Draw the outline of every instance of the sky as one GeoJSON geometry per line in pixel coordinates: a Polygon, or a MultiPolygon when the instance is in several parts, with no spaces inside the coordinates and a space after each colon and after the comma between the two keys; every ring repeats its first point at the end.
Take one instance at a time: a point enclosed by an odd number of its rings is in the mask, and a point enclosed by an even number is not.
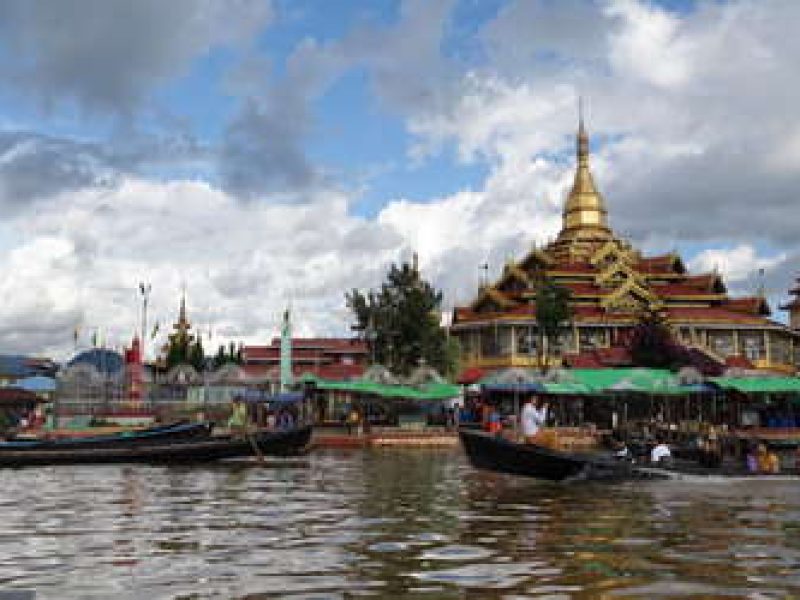
{"type": "Polygon", "coordinates": [[[615,231],[646,253],[679,251],[693,272],[719,270],[732,293],[751,294],[763,285],[775,311],[799,272],[800,84],[798,80],[800,3],[790,0],[671,1],[615,0],[77,0],[4,0],[0,10],[0,350],[66,358],[97,334],[107,346],[119,347],[143,327],[140,282],[150,285],[146,340],[151,358],[175,319],[184,288],[190,319],[208,351],[225,342],[266,343],[277,333],[281,312],[291,306],[296,336],[349,335],[352,320],[344,301],[347,290],[378,288],[390,264],[418,255],[423,275],[444,292],[445,309],[473,300],[484,262],[495,275],[504,263],[555,237],[561,224],[561,208],[573,175],[578,96],[592,140],[592,167],[615,231]]]}

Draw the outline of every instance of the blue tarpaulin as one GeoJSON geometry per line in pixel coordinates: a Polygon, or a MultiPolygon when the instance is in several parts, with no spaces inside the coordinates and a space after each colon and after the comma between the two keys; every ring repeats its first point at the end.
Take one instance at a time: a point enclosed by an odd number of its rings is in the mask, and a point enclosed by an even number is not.
{"type": "Polygon", "coordinates": [[[305,396],[303,392],[289,392],[274,394],[270,394],[262,390],[256,390],[248,389],[238,397],[243,400],[250,403],[266,403],[287,404],[299,402],[304,400],[305,396]]]}

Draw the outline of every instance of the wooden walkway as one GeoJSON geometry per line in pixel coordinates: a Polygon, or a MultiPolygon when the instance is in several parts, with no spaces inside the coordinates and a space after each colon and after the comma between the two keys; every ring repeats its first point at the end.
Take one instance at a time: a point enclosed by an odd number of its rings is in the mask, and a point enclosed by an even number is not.
{"type": "Polygon", "coordinates": [[[353,434],[334,432],[327,432],[323,430],[315,430],[312,443],[315,448],[355,448],[378,447],[406,447],[429,448],[450,448],[459,445],[457,433],[443,430],[420,431],[396,429],[383,429],[369,433],[353,434]]]}

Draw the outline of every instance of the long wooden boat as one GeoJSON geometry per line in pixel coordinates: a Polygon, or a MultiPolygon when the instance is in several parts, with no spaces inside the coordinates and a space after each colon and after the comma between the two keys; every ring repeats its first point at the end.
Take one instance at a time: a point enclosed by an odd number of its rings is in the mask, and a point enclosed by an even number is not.
{"type": "Polygon", "coordinates": [[[462,443],[471,464],[476,468],[555,481],[578,479],[618,480],[636,478],[636,474],[631,464],[605,457],[554,450],[537,445],[516,443],[499,436],[480,431],[464,429],[459,432],[462,443]]]}
{"type": "Polygon", "coordinates": [[[53,439],[17,439],[9,441],[0,442],[0,452],[9,450],[24,451],[86,449],[94,449],[120,447],[128,447],[136,445],[151,445],[155,443],[174,441],[185,439],[199,439],[209,437],[214,426],[210,423],[199,423],[178,422],[144,429],[125,431],[111,434],[88,436],[81,436],[53,439]]]}
{"type": "Polygon", "coordinates": [[[143,443],[125,446],[120,445],[104,447],[84,447],[80,446],[30,449],[0,448],[0,467],[10,467],[94,463],[155,463],[166,464],[204,462],[255,455],[278,456],[288,456],[300,454],[309,446],[312,430],[310,426],[281,431],[261,431],[243,435],[216,436],[194,439],[190,438],[166,440],[157,440],[147,444],[143,443]]]}
{"type": "Polygon", "coordinates": [[[713,481],[800,480],[800,473],[753,474],[747,472],[743,466],[733,465],[724,465],[720,467],[705,467],[694,461],[676,460],[670,464],[654,466],[622,461],[609,456],[575,453],[546,448],[538,445],[516,443],[499,436],[472,430],[461,430],[459,435],[471,464],[476,468],[553,481],[584,480],[624,481],[629,480],[673,480],[709,482],[713,481]]]}

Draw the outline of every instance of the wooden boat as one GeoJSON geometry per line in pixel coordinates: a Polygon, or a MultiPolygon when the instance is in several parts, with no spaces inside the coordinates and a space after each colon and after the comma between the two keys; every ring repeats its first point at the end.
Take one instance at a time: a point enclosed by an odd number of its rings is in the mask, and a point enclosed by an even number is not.
{"type": "Polygon", "coordinates": [[[460,437],[471,464],[476,468],[553,481],[588,480],[622,481],[629,480],[672,480],[708,482],[713,481],[800,480],[800,475],[793,473],[759,474],[748,473],[743,465],[728,463],[718,467],[707,467],[690,460],[675,460],[665,465],[651,465],[619,460],[613,457],[596,454],[582,454],[555,450],[532,444],[520,444],[495,435],[473,430],[461,430],[460,437]]]}
{"type": "Polygon", "coordinates": [[[496,435],[474,430],[461,430],[459,434],[464,448],[471,464],[476,468],[555,481],[560,481],[576,479],[619,480],[637,478],[634,467],[629,463],[598,455],[571,453],[555,450],[532,444],[519,444],[496,435]]]}
{"type": "Polygon", "coordinates": [[[0,448],[0,467],[95,463],[154,463],[167,464],[205,462],[253,455],[290,456],[303,452],[309,444],[312,430],[310,426],[280,431],[260,431],[249,434],[192,438],[155,440],[151,443],[141,443],[129,445],[112,445],[104,447],[62,446],[36,449],[0,448]]]}
{"type": "Polygon", "coordinates": [[[79,436],[55,439],[16,439],[0,443],[0,453],[7,450],[28,451],[67,449],[96,449],[103,448],[124,447],[185,439],[197,439],[209,437],[214,425],[210,423],[199,423],[178,422],[144,429],[125,431],[111,434],[91,436],[79,436]]]}

